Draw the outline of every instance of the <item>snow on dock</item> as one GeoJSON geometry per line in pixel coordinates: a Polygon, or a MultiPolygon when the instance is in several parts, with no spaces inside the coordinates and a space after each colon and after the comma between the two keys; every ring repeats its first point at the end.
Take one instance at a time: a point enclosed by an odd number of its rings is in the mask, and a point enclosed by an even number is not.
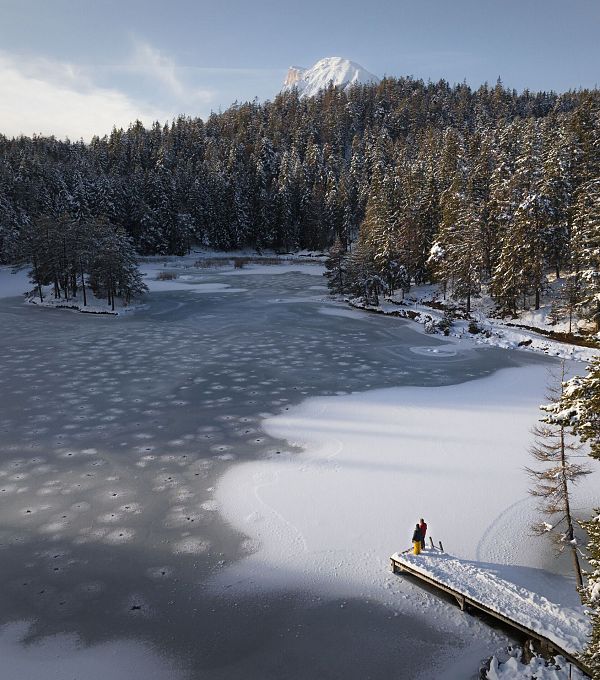
{"type": "Polygon", "coordinates": [[[581,667],[575,656],[585,647],[590,630],[590,625],[583,608],[570,606],[551,601],[546,597],[510,581],[510,566],[489,564],[464,560],[445,553],[429,550],[418,555],[394,553],[391,558],[393,573],[406,572],[456,597],[462,609],[469,607],[485,612],[537,640],[551,651],[561,654],[581,667]]]}

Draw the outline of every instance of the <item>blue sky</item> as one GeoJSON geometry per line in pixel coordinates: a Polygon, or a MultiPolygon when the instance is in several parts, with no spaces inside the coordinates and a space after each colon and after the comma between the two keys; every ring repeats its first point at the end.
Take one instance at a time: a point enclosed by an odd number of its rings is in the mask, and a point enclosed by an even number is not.
{"type": "Polygon", "coordinates": [[[86,139],[109,132],[113,124],[124,126],[137,117],[146,122],[169,119],[180,113],[204,117],[237,101],[272,98],[280,87],[289,65],[309,66],[324,56],[342,56],[357,62],[376,75],[412,75],[426,80],[466,81],[475,87],[486,81],[494,83],[499,75],[509,87],[560,91],[600,84],[600,2],[596,0],[381,0],[294,0],[212,0],[0,0],[0,131],[8,135],[39,132],[86,139]]]}

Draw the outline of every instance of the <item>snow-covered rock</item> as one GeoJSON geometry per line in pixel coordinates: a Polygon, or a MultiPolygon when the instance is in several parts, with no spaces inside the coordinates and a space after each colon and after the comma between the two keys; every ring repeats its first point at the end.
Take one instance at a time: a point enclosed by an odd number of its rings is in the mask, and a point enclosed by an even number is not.
{"type": "Polygon", "coordinates": [[[282,91],[288,91],[296,87],[301,97],[310,97],[316,95],[321,90],[325,88],[332,82],[335,86],[345,89],[355,84],[377,84],[380,79],[355,62],[339,57],[328,57],[320,60],[309,69],[293,66],[289,68],[282,91]]]}

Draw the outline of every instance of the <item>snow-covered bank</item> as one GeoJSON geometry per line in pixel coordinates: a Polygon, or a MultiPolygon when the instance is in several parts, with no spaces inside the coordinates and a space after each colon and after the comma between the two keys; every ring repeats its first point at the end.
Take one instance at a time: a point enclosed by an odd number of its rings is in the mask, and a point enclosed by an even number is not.
{"type": "MultiPolygon", "coordinates": [[[[544,330],[541,326],[539,332],[523,326],[519,327],[516,322],[507,322],[487,316],[481,311],[476,311],[471,315],[481,331],[475,334],[469,331],[470,321],[459,318],[455,318],[449,331],[449,336],[462,339],[467,338],[478,344],[509,349],[522,349],[541,353],[559,358],[584,362],[588,362],[599,353],[600,349],[563,342],[543,334],[544,330]]],[[[444,316],[443,309],[432,307],[429,302],[417,297],[400,303],[396,301],[382,301],[378,307],[367,306],[360,300],[352,300],[348,303],[353,307],[375,313],[409,319],[423,325],[425,329],[431,329],[441,322],[444,316]]],[[[547,316],[541,315],[537,318],[540,323],[547,316]]],[[[425,293],[422,297],[429,297],[430,291],[425,293]]]]}
{"type": "Polygon", "coordinates": [[[589,677],[559,654],[550,661],[539,655],[535,655],[526,663],[522,658],[522,648],[514,647],[494,655],[489,661],[489,666],[484,677],[488,680],[582,680],[589,677]]]}
{"type": "Polygon", "coordinates": [[[145,306],[140,302],[133,302],[126,305],[121,298],[115,298],[115,309],[108,305],[106,300],[99,299],[94,296],[91,291],[87,291],[87,297],[85,305],[82,294],[78,294],[68,299],[62,298],[56,298],[52,295],[51,288],[49,286],[44,290],[43,301],[34,295],[27,296],[25,302],[34,306],[56,309],[65,309],[90,314],[116,316],[133,312],[145,306]]]}

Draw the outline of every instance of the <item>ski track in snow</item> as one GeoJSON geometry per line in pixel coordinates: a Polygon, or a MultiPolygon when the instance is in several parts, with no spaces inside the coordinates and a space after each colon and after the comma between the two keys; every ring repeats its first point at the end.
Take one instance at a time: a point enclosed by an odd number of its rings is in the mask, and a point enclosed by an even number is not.
{"type": "Polygon", "coordinates": [[[489,545],[496,545],[499,532],[499,527],[506,521],[507,517],[511,514],[518,508],[529,503],[531,499],[527,496],[516,501],[508,506],[493,519],[483,533],[476,547],[475,554],[477,560],[489,560],[498,559],[498,550],[492,550],[489,545]]]}

